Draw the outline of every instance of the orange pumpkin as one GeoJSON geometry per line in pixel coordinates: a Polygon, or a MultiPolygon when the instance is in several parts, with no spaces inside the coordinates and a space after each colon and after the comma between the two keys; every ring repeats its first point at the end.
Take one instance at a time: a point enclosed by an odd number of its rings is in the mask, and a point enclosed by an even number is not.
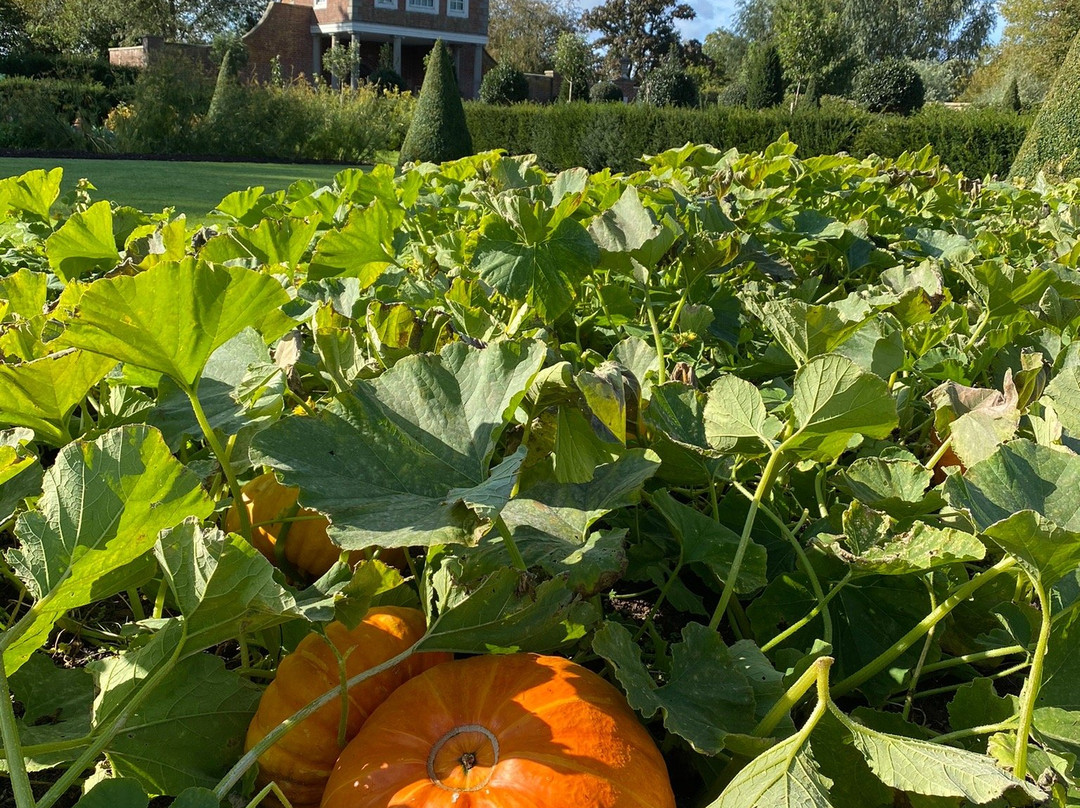
{"type": "MultiPolygon", "coordinates": [[[[253,525],[251,539],[254,546],[273,563],[278,564],[275,547],[280,537],[284,536],[284,559],[296,569],[317,577],[323,575],[339,558],[341,550],[331,542],[327,534],[328,520],[315,511],[296,506],[299,494],[299,488],[285,486],[278,482],[273,472],[267,472],[244,485],[241,492],[244,506],[253,525]],[[298,521],[277,521],[291,518],[299,517],[298,521]]],[[[240,532],[239,506],[234,502],[226,517],[226,531],[240,532]]]]}
{"type": "Polygon", "coordinates": [[[675,804],[665,764],[655,744],[618,691],[600,677],[561,657],[518,654],[506,656],[482,656],[440,665],[406,682],[379,707],[340,756],[323,796],[322,808],[671,808],[675,804]]]}
{"type": "MultiPolygon", "coordinates": [[[[276,676],[264,692],[248,730],[245,749],[250,749],[279,724],[341,681],[338,660],[330,642],[345,659],[348,679],[392,658],[417,641],[425,631],[425,616],[418,610],[399,607],[377,607],[370,610],[352,632],[336,621],[326,626],[326,637],[315,633],[308,635],[280,663],[276,676]]],[[[317,805],[339,752],[338,735],[342,705],[340,699],[333,700],[292,729],[259,758],[261,785],[275,781],[295,808],[317,805]]],[[[402,683],[434,665],[451,659],[450,653],[417,653],[393,668],[350,688],[346,740],[354,737],[370,714],[402,683]]]]}

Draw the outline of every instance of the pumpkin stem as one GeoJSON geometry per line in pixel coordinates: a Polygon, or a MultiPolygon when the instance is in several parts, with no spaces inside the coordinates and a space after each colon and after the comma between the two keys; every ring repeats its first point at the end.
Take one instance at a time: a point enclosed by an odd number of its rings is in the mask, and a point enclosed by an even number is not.
{"type": "Polygon", "coordinates": [[[470,751],[461,755],[460,761],[463,767],[466,772],[470,771],[477,763],[476,755],[470,751]]]}

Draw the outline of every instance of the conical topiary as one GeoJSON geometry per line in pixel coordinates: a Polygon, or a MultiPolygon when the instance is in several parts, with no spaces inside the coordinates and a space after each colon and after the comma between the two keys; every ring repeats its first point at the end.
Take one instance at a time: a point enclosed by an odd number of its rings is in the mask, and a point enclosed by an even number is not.
{"type": "Polygon", "coordinates": [[[457,159],[473,154],[473,149],[458,86],[448,53],[439,39],[428,56],[425,78],[409,129],[400,152],[399,165],[409,162],[443,162],[457,159]]]}
{"type": "Polygon", "coordinates": [[[1048,94],[1022,145],[1010,172],[1010,179],[1034,180],[1040,171],[1044,171],[1052,178],[1066,179],[1080,177],[1080,34],[1077,34],[1048,94]]]}
{"type": "Polygon", "coordinates": [[[1014,74],[1011,78],[1001,101],[1001,107],[1005,110],[1018,113],[1022,110],[1022,106],[1017,78],[1014,74]]]}

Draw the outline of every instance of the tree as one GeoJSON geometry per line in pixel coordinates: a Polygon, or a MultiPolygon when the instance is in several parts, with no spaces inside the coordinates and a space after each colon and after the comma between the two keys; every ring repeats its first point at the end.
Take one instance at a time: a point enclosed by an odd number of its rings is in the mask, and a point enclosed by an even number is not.
{"type": "Polygon", "coordinates": [[[778,52],[773,44],[758,43],[750,47],[745,61],[746,87],[746,105],[752,109],[763,109],[778,105],[783,99],[783,87],[782,68],[778,52]]]}
{"type": "Polygon", "coordinates": [[[646,75],[639,91],[639,96],[648,104],[655,106],[696,107],[699,99],[699,89],[696,81],[683,67],[674,49],[666,54],[659,66],[646,75]]]}
{"type": "Polygon", "coordinates": [[[556,71],[562,75],[564,84],[560,88],[560,98],[569,101],[576,99],[583,100],[588,99],[588,89],[595,76],[596,55],[591,45],[579,34],[565,32],[560,35],[556,45],[554,65],[556,71]]]}
{"type": "Polygon", "coordinates": [[[996,20],[995,0],[844,0],[844,21],[853,39],[853,44],[862,60],[870,63],[889,58],[920,60],[929,59],[944,60],[950,58],[975,59],[988,43],[996,20]]]}
{"type": "Polygon", "coordinates": [[[850,36],[843,22],[842,0],[779,0],[774,10],[773,23],[776,46],[786,76],[795,86],[795,105],[800,95],[812,88],[811,95],[816,96],[831,74],[848,60],[850,36]]]}
{"type": "Polygon", "coordinates": [[[25,48],[29,40],[26,28],[27,24],[26,16],[22,9],[11,0],[0,0],[0,58],[25,48]]]}
{"type": "Polygon", "coordinates": [[[1080,177],[1080,119],[1080,34],[1077,34],[1065,59],[1021,147],[1010,172],[1010,179],[1022,178],[1031,182],[1041,170],[1054,177],[1069,178],[1080,177]]]}
{"type": "Polygon", "coordinates": [[[674,0],[606,0],[602,4],[582,14],[582,26],[600,32],[595,45],[605,50],[609,63],[614,58],[627,58],[630,63],[629,77],[635,78],[645,74],[656,66],[665,53],[678,44],[680,38],[675,25],[675,20],[691,20],[697,15],[688,3],[679,3],[674,0]]]}
{"type": "Polygon", "coordinates": [[[1014,74],[1011,78],[1001,102],[1001,107],[1006,110],[1018,113],[1022,110],[1022,105],[1019,90],[1018,82],[1014,74]]]}
{"type": "Polygon", "coordinates": [[[707,34],[702,45],[703,54],[714,62],[716,70],[723,80],[729,82],[737,80],[741,75],[743,61],[750,43],[745,37],[733,31],[721,28],[707,34]]]}
{"type": "Polygon", "coordinates": [[[1006,64],[1015,70],[1022,70],[1037,81],[1048,86],[1068,53],[1070,43],[1080,29],[1080,4],[1074,0],[1003,0],[1000,11],[1005,23],[1001,45],[1001,53],[1006,64]]]}
{"type": "Polygon", "coordinates": [[[218,35],[243,33],[257,22],[266,7],[266,0],[13,0],[27,16],[29,33],[38,46],[78,51],[102,53],[109,46],[135,43],[144,35],[160,36],[171,41],[206,43],[218,35]]]}
{"type": "Polygon", "coordinates": [[[489,8],[488,50],[496,61],[508,64],[524,72],[540,72],[553,67],[556,44],[561,33],[577,31],[580,16],[572,0],[491,0],[489,8]]]}
{"type": "Polygon", "coordinates": [[[425,76],[414,114],[399,155],[399,165],[409,162],[442,162],[461,158],[474,152],[458,87],[450,57],[441,40],[437,40],[428,56],[425,76]]]}

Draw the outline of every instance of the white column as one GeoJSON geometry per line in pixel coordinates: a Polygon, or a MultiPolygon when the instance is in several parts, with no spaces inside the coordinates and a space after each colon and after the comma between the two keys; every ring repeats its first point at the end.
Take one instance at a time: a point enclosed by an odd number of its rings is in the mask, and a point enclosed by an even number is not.
{"type": "Polygon", "coordinates": [[[478,98],[482,77],[483,57],[484,47],[481,45],[474,45],[474,67],[472,93],[472,98],[478,98]]]}
{"type": "MultiPolygon", "coordinates": [[[[331,34],[331,50],[337,47],[339,43],[338,36],[335,34],[331,34]]],[[[339,89],[339,81],[338,77],[332,75],[331,80],[331,85],[333,89],[339,89]]]]}
{"type": "Polygon", "coordinates": [[[312,80],[321,73],[322,67],[322,59],[321,34],[317,34],[313,36],[312,65],[312,80]]]}
{"type": "Polygon", "coordinates": [[[392,38],[393,58],[393,68],[400,76],[402,68],[402,36],[395,36],[392,38]]]}

